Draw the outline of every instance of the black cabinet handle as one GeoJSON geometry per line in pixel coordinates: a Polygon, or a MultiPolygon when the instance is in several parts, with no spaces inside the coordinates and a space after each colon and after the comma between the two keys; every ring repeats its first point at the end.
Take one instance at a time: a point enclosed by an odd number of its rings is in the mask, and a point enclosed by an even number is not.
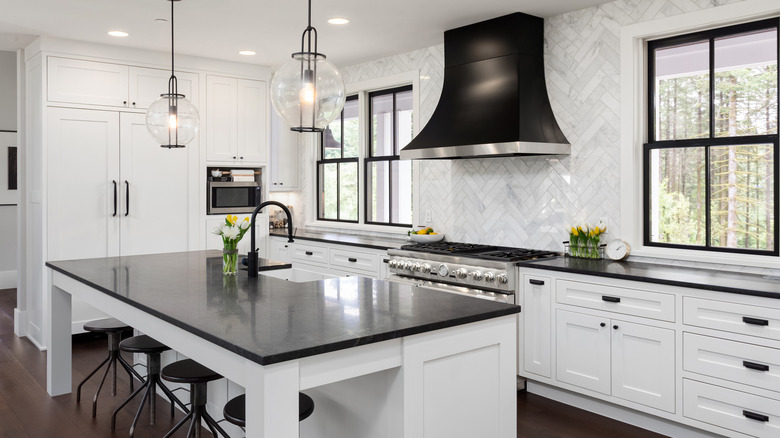
{"type": "Polygon", "coordinates": [[[113,202],[113,217],[116,217],[117,213],[117,182],[114,180],[112,180],[113,186],[113,195],[114,193],[113,202]]]}
{"type": "Polygon", "coordinates": [[[235,156],[233,156],[234,161],[237,157],[235,156]]]}
{"type": "Polygon", "coordinates": [[[745,410],[743,410],[743,416],[750,419],[763,422],[768,422],[770,418],[766,415],[764,415],[752,412],[745,410]]]}
{"type": "Polygon", "coordinates": [[[388,262],[389,264],[390,259],[383,259],[383,263],[387,264],[388,262]]]}
{"type": "Polygon", "coordinates": [[[613,329],[617,330],[619,327],[618,325],[613,325],[613,329]]]}
{"type": "Polygon", "coordinates": [[[618,297],[604,296],[603,294],[602,299],[603,301],[608,302],[616,303],[620,303],[621,299],[618,297]]]}
{"type": "Polygon", "coordinates": [[[538,285],[540,286],[545,284],[544,281],[540,280],[533,279],[529,279],[529,283],[533,285],[538,285]]]}
{"type": "Polygon", "coordinates": [[[242,160],[245,158],[242,156],[238,158],[242,159],[240,160],[242,160]]]}
{"type": "Polygon", "coordinates": [[[125,101],[127,100],[123,101],[123,105],[127,105],[127,101],[125,101]]]}
{"type": "Polygon", "coordinates": [[[764,364],[760,364],[747,361],[743,361],[743,367],[759,371],[763,371],[765,372],[769,371],[769,366],[764,364]]]}
{"type": "Polygon", "coordinates": [[[755,318],[747,317],[743,317],[742,319],[744,323],[761,326],[767,326],[769,325],[769,321],[767,320],[755,318]]]}
{"type": "Polygon", "coordinates": [[[130,204],[129,195],[129,183],[126,179],[125,183],[126,185],[126,211],[125,216],[128,216],[129,214],[129,208],[130,204]]]}
{"type": "Polygon", "coordinates": [[[136,106],[136,102],[132,102],[132,105],[135,106],[136,106]]]}
{"type": "Polygon", "coordinates": [[[313,252],[309,251],[305,251],[305,254],[309,256],[312,256],[313,254],[313,252]]]}
{"type": "Polygon", "coordinates": [[[357,259],[355,258],[350,258],[352,257],[348,258],[348,261],[351,262],[357,262],[357,259]]]}
{"type": "Polygon", "coordinates": [[[605,327],[606,325],[606,323],[602,322],[601,324],[600,322],[600,327],[605,327]]]}

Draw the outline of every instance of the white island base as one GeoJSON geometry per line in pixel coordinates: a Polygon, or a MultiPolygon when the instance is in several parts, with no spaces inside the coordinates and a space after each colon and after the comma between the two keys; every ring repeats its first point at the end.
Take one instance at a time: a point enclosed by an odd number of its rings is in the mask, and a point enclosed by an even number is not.
{"type": "MultiPolygon", "coordinates": [[[[51,281],[45,298],[48,320],[47,390],[51,396],[72,392],[70,315],[72,296],[80,298],[108,314],[116,317],[226,377],[246,389],[247,438],[299,437],[298,391],[306,391],[315,400],[315,413],[300,426],[300,436],[307,438],[472,438],[477,437],[516,438],[516,315],[510,315],[263,366],[153,315],[58,272],[51,272],[51,281]]],[[[210,407],[211,413],[221,419],[221,414],[210,407]]]]}

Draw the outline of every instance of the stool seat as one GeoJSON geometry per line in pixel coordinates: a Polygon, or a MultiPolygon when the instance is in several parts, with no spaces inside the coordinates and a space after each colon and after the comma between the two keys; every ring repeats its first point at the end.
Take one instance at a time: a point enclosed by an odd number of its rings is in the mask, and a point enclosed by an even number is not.
{"type": "Polygon", "coordinates": [[[114,318],[106,318],[88,322],[83,325],[84,330],[92,332],[105,333],[110,333],[119,332],[132,329],[131,327],[114,318]]]}
{"type": "Polygon", "coordinates": [[[119,345],[120,350],[135,353],[161,353],[171,349],[167,346],[146,335],[140,335],[124,339],[119,345]]]}
{"type": "MultiPolygon", "coordinates": [[[[246,425],[245,400],[245,395],[241,395],[232,399],[224,406],[223,413],[224,418],[231,423],[243,427],[246,425]]],[[[299,421],[302,421],[309,417],[314,411],[314,401],[307,395],[299,392],[299,421]]]]}
{"type": "Polygon", "coordinates": [[[161,376],[165,379],[172,382],[189,384],[202,383],[220,379],[221,375],[191,359],[185,359],[169,364],[162,369],[161,376]]]}

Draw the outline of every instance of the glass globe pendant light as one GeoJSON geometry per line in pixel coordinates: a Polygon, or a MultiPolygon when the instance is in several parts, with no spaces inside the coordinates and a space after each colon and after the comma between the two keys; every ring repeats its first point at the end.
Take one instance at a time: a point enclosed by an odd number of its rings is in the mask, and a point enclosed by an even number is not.
{"type": "Polygon", "coordinates": [[[304,132],[322,132],[340,113],[347,97],[343,80],[337,68],[327,60],[325,55],[317,52],[317,31],[311,24],[311,0],[308,0],[308,25],[302,34],[301,51],[292,54],[292,59],[275,72],[271,80],[271,100],[276,111],[291,127],[291,131],[304,132]],[[312,37],[314,43],[312,52],[312,37]]]}
{"type": "Polygon", "coordinates": [[[178,93],[177,79],[174,73],[174,2],[181,0],[166,0],[171,2],[171,76],[168,82],[168,93],[163,94],[151,104],[146,113],[146,127],[150,134],[165,148],[182,148],[193,140],[199,129],[199,114],[194,105],[186,99],[185,95],[178,93]]]}

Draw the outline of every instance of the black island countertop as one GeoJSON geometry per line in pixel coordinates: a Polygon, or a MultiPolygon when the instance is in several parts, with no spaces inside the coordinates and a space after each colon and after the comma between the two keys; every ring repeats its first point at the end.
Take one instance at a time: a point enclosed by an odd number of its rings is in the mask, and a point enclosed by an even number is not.
{"type": "Polygon", "coordinates": [[[690,267],[653,263],[630,261],[593,260],[563,256],[546,259],[518,262],[518,266],[539,269],[637,281],[667,285],[773,298],[780,298],[780,277],[748,273],[744,273],[699,267],[690,267]]]}
{"type": "Polygon", "coordinates": [[[508,315],[519,313],[521,307],[431,290],[415,289],[408,286],[362,277],[339,278],[301,283],[296,283],[261,275],[257,278],[249,278],[244,270],[231,277],[222,276],[221,250],[159,254],[47,262],[50,268],[262,365],[266,365],[508,315]]]}

